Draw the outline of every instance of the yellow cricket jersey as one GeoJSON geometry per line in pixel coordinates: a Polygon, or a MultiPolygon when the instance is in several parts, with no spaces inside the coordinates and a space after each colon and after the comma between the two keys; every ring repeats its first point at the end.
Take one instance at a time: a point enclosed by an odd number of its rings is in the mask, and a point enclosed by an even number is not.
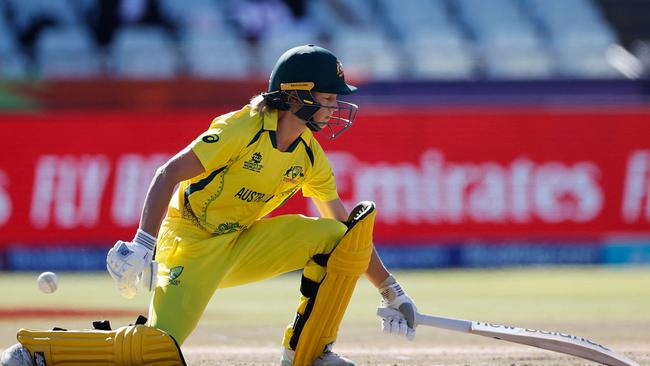
{"type": "Polygon", "coordinates": [[[320,145],[307,128],[285,153],[276,149],[277,110],[261,114],[253,111],[249,105],[240,110],[215,118],[208,129],[189,145],[205,169],[205,173],[181,183],[170,205],[169,215],[182,215],[210,233],[217,234],[229,233],[246,228],[256,220],[266,215],[282,204],[301,188],[305,197],[313,197],[325,202],[338,198],[331,166],[320,145]]]}

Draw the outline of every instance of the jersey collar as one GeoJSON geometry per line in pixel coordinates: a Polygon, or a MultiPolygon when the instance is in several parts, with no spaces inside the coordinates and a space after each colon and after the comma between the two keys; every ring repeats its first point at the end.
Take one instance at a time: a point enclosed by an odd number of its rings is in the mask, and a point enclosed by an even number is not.
{"type": "MultiPolygon", "coordinates": [[[[278,117],[278,110],[273,109],[265,112],[263,118],[263,129],[267,131],[277,131],[278,117]]],[[[314,137],[312,132],[309,128],[305,128],[305,129],[298,138],[301,139],[308,145],[310,145],[311,141],[314,137]]],[[[295,145],[297,145],[298,141],[295,141],[292,145],[295,149],[295,145]]]]}
{"type": "Polygon", "coordinates": [[[278,115],[278,111],[274,109],[265,112],[263,116],[263,129],[269,131],[277,131],[278,115]]]}

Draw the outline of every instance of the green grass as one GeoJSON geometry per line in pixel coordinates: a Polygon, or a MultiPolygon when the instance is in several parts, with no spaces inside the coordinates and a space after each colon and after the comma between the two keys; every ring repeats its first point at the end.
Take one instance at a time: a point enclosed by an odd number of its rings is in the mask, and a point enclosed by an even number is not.
{"type": "Polygon", "coordinates": [[[485,317],[496,320],[513,320],[534,321],[559,320],[590,321],[595,319],[611,321],[626,320],[632,316],[637,319],[650,320],[650,272],[650,268],[598,268],[547,268],[492,270],[428,272],[414,272],[406,274],[401,281],[410,293],[414,294],[422,311],[452,314],[461,317],[485,317]]]}
{"type": "MultiPolygon", "coordinates": [[[[571,268],[550,268],[479,270],[402,271],[394,272],[404,288],[416,301],[422,312],[444,314],[459,317],[491,319],[501,321],[562,321],[568,319],[578,322],[597,319],[601,321],[650,320],[650,268],[623,268],[601,267],[571,268]]],[[[0,274],[0,309],[28,307],[95,309],[123,309],[144,312],[148,306],[148,296],[142,293],[132,300],[121,299],[107,273],[80,274],[76,273],[60,273],[59,289],[54,294],[42,294],[36,286],[37,273],[0,274]]],[[[259,321],[260,316],[271,322],[278,318],[285,318],[297,301],[299,274],[292,273],[269,280],[240,287],[218,290],[206,312],[206,316],[230,322],[259,321]],[[258,314],[255,320],[250,318],[250,313],[258,314]]],[[[350,306],[350,315],[362,321],[373,317],[378,298],[376,291],[365,279],[361,279],[350,306]]]]}
{"type": "MultiPolygon", "coordinates": [[[[563,331],[590,337],[631,355],[641,361],[650,359],[650,267],[583,267],[577,268],[551,267],[483,270],[398,271],[394,274],[417,304],[421,312],[452,317],[563,331]]],[[[188,349],[192,364],[209,365],[247,364],[256,357],[262,361],[249,363],[259,365],[274,364],[283,328],[292,320],[297,302],[300,276],[297,272],[266,281],[217,291],[207,309],[198,328],[183,346],[188,349]],[[266,350],[259,354],[238,354],[241,347],[266,350]],[[216,353],[203,354],[200,347],[217,347],[216,353]],[[233,351],[219,354],[225,347],[233,351]]],[[[477,337],[432,329],[418,329],[419,342],[405,343],[380,334],[375,313],[379,298],[376,289],[361,278],[342,324],[338,349],[358,350],[355,359],[370,364],[431,365],[434,359],[448,365],[511,365],[529,354],[537,358],[527,364],[544,365],[588,365],[572,358],[559,358],[551,353],[530,351],[524,347],[477,337]],[[406,347],[410,353],[390,351],[395,348],[406,347]],[[466,349],[468,353],[458,353],[458,349],[466,349]]],[[[18,327],[44,328],[59,326],[73,328],[87,328],[92,320],[103,318],[105,310],[125,310],[146,315],[149,301],[147,294],[140,294],[133,300],[122,300],[107,273],[60,273],[59,289],[54,294],[42,294],[36,286],[37,273],[0,274],[0,310],[37,308],[90,310],[87,316],[57,319],[31,318],[0,318],[0,348],[15,342],[15,332],[18,327]]],[[[111,318],[114,326],[124,325],[135,320],[130,317],[119,319],[111,318]]]]}

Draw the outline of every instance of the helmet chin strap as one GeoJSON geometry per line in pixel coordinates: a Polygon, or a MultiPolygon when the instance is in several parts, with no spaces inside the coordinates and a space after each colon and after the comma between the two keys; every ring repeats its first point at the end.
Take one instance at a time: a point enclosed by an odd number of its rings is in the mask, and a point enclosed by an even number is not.
{"type": "MultiPolygon", "coordinates": [[[[320,131],[323,127],[317,122],[313,119],[313,114],[315,113],[311,113],[311,115],[308,120],[304,119],[302,115],[296,112],[297,113],[293,113],[296,117],[308,127],[311,131],[316,132],[320,131]]],[[[305,109],[304,107],[301,109],[305,109]]]]}
{"type": "Polygon", "coordinates": [[[317,112],[321,105],[317,103],[310,92],[306,90],[295,90],[296,95],[292,97],[297,99],[299,107],[295,112],[292,112],[294,115],[304,122],[309,129],[316,132],[321,130],[322,128],[313,118],[314,114],[317,112]]]}
{"type": "Polygon", "coordinates": [[[317,132],[321,130],[323,128],[319,124],[314,121],[305,121],[306,126],[312,131],[317,132]]]}

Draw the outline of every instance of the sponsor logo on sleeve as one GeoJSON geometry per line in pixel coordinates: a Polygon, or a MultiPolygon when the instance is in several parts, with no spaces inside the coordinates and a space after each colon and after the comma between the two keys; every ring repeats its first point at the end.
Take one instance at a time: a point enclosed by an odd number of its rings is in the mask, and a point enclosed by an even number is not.
{"type": "Polygon", "coordinates": [[[215,143],[219,141],[220,139],[219,134],[223,131],[220,129],[215,129],[217,130],[212,130],[216,132],[202,137],[202,141],[206,143],[215,143]]]}

